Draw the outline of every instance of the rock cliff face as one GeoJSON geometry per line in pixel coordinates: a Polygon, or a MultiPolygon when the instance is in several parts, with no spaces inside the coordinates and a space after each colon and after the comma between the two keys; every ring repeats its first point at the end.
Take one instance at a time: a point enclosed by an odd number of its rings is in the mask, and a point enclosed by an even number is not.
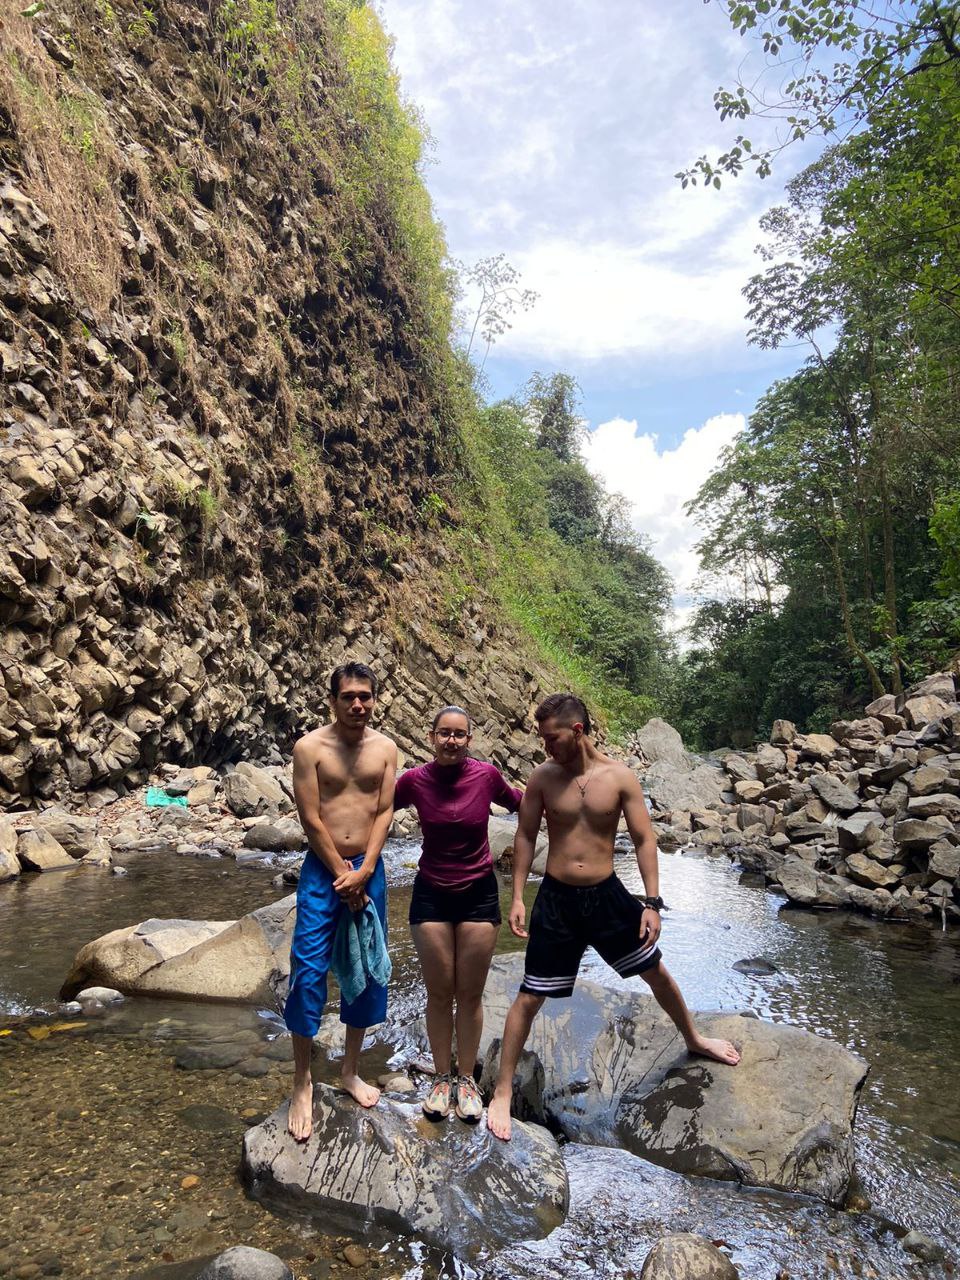
{"type": "Polygon", "coordinates": [[[455,446],[422,306],[396,243],[395,227],[376,199],[358,200],[342,176],[359,128],[343,104],[344,72],[321,4],[297,18],[314,57],[291,123],[280,101],[231,73],[239,50],[254,58],[253,40],[224,25],[237,6],[69,0],[32,18],[5,15],[0,112],[0,804],[17,807],[84,789],[139,785],[158,759],[216,763],[282,749],[323,715],[326,675],[345,654],[370,660],[385,676],[386,727],[412,748],[431,709],[446,699],[464,702],[481,716],[477,747],[504,761],[531,753],[522,723],[539,683],[515,636],[501,635],[486,601],[465,604],[446,587],[453,562],[438,522],[453,513],[455,446]]]}

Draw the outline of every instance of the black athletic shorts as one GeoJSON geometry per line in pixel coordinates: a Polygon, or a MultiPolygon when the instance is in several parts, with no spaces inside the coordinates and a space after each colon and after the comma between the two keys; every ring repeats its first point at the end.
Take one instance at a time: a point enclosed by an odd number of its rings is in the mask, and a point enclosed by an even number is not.
{"type": "Polygon", "coordinates": [[[499,898],[499,884],[496,874],[492,870],[459,890],[445,890],[435,887],[419,873],[415,877],[409,911],[409,921],[411,925],[435,921],[457,924],[463,922],[485,922],[499,925],[502,919],[499,898]]]}
{"type": "Polygon", "coordinates": [[[548,875],[544,876],[531,913],[524,976],[520,990],[537,996],[568,997],[572,995],[582,956],[587,946],[592,946],[623,978],[637,975],[657,965],[662,956],[657,944],[640,943],[640,929],[643,906],[613,873],[606,880],[591,886],[568,885],[548,875]]]}

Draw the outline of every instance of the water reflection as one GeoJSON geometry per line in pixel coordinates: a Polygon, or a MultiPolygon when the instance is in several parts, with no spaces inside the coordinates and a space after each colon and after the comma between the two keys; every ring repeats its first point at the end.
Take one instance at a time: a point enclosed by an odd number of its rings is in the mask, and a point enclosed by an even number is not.
{"type": "MultiPolygon", "coordinates": [[[[914,926],[884,924],[857,916],[782,909],[782,901],[733,870],[724,857],[662,857],[662,893],[668,904],[662,943],[667,963],[693,1008],[748,1011],[830,1036],[866,1058],[872,1066],[857,1124],[858,1167],[875,1209],[897,1221],[960,1244],[960,1091],[956,1086],[956,1064],[960,1058],[960,942],[956,930],[945,934],[914,926]],[[756,956],[771,962],[778,971],[765,977],[737,972],[733,963],[756,956]]],[[[231,919],[291,891],[271,884],[278,868],[183,858],[165,851],[128,856],[126,877],[80,868],[0,885],[0,1009],[8,1014],[55,1005],[57,990],[78,948],[103,932],[153,916],[231,919]]],[[[135,999],[111,1017],[119,1034],[194,1044],[234,1041],[241,1032],[261,1041],[277,1036],[278,1025],[251,1009],[135,999]]],[[[423,994],[406,918],[417,853],[415,845],[393,842],[386,851],[390,886],[389,927],[395,973],[388,1024],[375,1055],[384,1065],[403,1025],[422,1014],[423,994]]],[[[598,980],[619,982],[596,955],[588,952],[583,973],[598,980]]],[[[642,890],[633,859],[621,858],[617,868],[632,889],[642,890]]],[[[503,927],[500,950],[522,947],[503,927]]],[[[501,898],[506,909],[510,890],[504,882],[501,898]]],[[[575,1166],[586,1177],[586,1156],[575,1166]]],[[[646,991],[640,978],[626,985],[646,991]]]]}

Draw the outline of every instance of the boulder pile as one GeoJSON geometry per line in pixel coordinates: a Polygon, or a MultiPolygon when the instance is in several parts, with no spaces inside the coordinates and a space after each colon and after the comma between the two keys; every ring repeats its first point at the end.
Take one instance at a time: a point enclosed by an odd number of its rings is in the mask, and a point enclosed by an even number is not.
{"type": "Polygon", "coordinates": [[[717,802],[693,809],[659,803],[655,784],[651,791],[651,805],[664,849],[691,842],[723,849],[748,869],[757,871],[799,905],[827,908],[856,908],[880,917],[960,920],[960,702],[954,675],[941,672],[922,681],[898,697],[886,694],[867,705],[861,718],[833,722],[828,733],[799,733],[791,722],[776,720],[769,740],[752,753],[728,753],[722,758],[721,787],[717,802]]]}

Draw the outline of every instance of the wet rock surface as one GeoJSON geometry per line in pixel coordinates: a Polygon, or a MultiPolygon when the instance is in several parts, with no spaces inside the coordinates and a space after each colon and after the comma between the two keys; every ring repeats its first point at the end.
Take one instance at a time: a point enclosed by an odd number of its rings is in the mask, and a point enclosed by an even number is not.
{"type": "Polygon", "coordinates": [[[425,1118],[419,1106],[385,1098],[373,1109],[363,1109],[345,1095],[328,1089],[317,1089],[314,1102],[314,1131],[307,1143],[297,1143],[288,1135],[286,1105],[244,1136],[242,1178],[254,1198],[327,1221],[341,1221],[356,1226],[366,1222],[412,1234],[467,1258],[516,1240],[545,1236],[563,1220],[569,1196],[566,1173],[555,1139],[543,1128],[519,1123],[509,1144],[494,1139],[483,1126],[469,1127],[458,1121],[434,1122],[425,1118]]]}
{"type": "Polygon", "coordinates": [[[579,1280],[586,1275],[639,1276],[649,1253],[667,1233],[693,1233],[712,1241],[723,1240],[731,1261],[745,1280],[780,1280],[830,1275],[875,1280],[930,1274],[891,1261],[899,1248],[890,1227],[872,1216],[849,1214],[812,1202],[768,1192],[735,1191],[709,1180],[689,1179],[622,1151],[571,1144],[562,1149],[572,1188],[567,1221],[545,1240],[507,1248],[483,1268],[490,1280],[579,1280]]]}
{"type": "Polygon", "coordinates": [[[645,1260],[641,1274],[641,1280],[738,1280],[739,1272],[726,1255],[709,1240],[691,1233],[678,1233],[659,1240],[645,1260]]]}
{"type": "MultiPolygon", "coordinates": [[[[731,1015],[697,1015],[698,1026],[708,1035],[731,1039],[741,1050],[741,1063],[734,1068],[690,1056],[671,1022],[651,998],[579,980],[572,1000],[546,1001],[526,1046],[535,1065],[528,1069],[525,1102],[530,1114],[558,1128],[569,1140],[622,1147],[680,1172],[809,1194],[833,1203],[843,1201],[853,1168],[853,1123],[867,1064],[836,1043],[798,1029],[731,1015]]],[[[490,1088],[498,1059],[498,1034],[523,972],[520,957],[495,958],[485,996],[484,1083],[490,1088]]]]}

